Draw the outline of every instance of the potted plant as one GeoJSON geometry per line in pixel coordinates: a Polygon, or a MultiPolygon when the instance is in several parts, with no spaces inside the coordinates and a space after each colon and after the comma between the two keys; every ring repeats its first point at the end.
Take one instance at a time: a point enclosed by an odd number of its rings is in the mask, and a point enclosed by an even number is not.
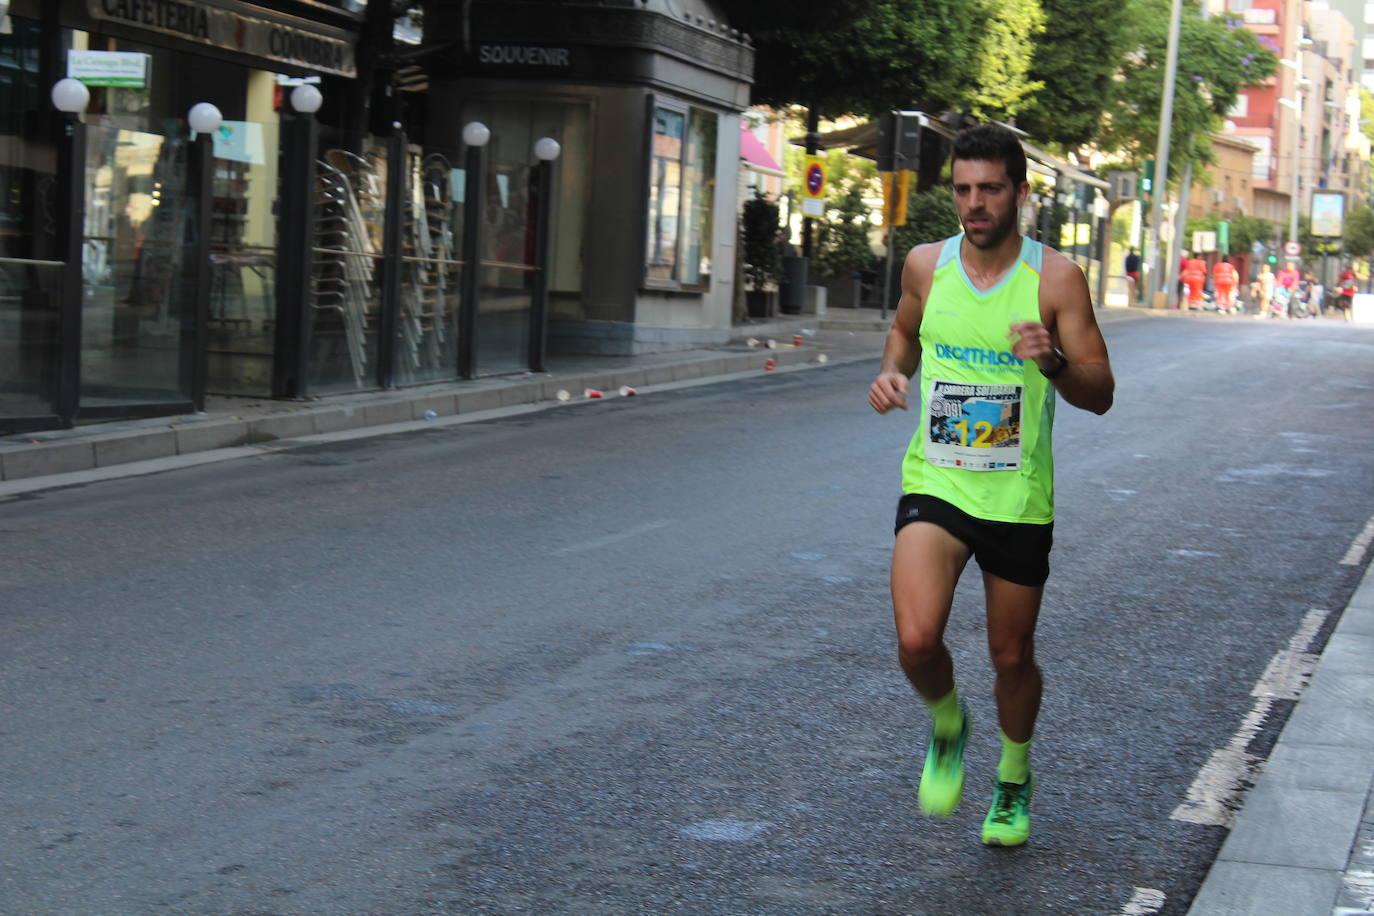
{"type": "Polygon", "coordinates": [[[754,317],[771,317],[776,314],[777,285],[781,275],[781,259],[777,239],[779,231],[779,210],[777,204],[756,191],[756,196],[745,202],[742,211],[744,275],[749,288],[746,294],[749,316],[754,317]]]}

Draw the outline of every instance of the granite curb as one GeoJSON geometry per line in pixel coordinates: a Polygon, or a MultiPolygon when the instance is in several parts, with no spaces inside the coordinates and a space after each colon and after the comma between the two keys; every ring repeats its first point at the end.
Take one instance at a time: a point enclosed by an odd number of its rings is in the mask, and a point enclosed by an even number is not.
{"type": "Polygon", "coordinates": [[[1255,786],[1250,790],[1215,861],[1187,913],[1194,916],[1342,916],[1374,912],[1374,711],[1374,669],[1367,660],[1374,656],[1374,568],[1368,568],[1323,651],[1311,681],[1283,729],[1255,786]]]}

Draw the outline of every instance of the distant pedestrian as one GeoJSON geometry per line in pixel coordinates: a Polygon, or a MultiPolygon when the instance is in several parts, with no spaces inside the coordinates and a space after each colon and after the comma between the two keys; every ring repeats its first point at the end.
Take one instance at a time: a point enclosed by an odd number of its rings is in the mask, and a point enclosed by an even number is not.
{"type": "Polygon", "coordinates": [[[1212,276],[1218,310],[1233,314],[1236,310],[1235,306],[1236,290],[1239,279],[1236,269],[1229,261],[1229,257],[1225,256],[1213,266],[1212,276]]]}
{"type": "Polygon", "coordinates": [[[1258,298],[1259,308],[1257,317],[1263,318],[1268,315],[1268,310],[1274,294],[1275,284],[1275,276],[1267,262],[1262,266],[1256,281],[1258,288],[1258,298]]]}
{"type": "Polygon", "coordinates": [[[1204,261],[1194,255],[1188,255],[1184,261],[1181,278],[1187,289],[1187,307],[1191,309],[1201,309],[1203,304],[1203,292],[1207,278],[1207,269],[1204,261]]]}
{"type": "Polygon", "coordinates": [[[1341,309],[1344,318],[1347,323],[1351,321],[1353,310],[1353,299],[1357,291],[1357,276],[1350,264],[1346,264],[1338,280],[1336,305],[1341,309]]]}
{"type": "Polygon", "coordinates": [[[1308,317],[1316,318],[1323,314],[1325,288],[1320,279],[1313,275],[1309,275],[1309,281],[1307,291],[1307,307],[1308,317]]]}
{"type": "Polygon", "coordinates": [[[1032,779],[1029,749],[1043,689],[1032,642],[1049,564],[1054,518],[1051,441],[1055,397],[1101,415],[1113,404],[1114,380],[1083,272],[1067,257],[1017,232],[1017,216],[1029,193],[1024,151],[1012,130],[987,124],[961,132],[952,145],[953,197],[964,232],[942,242],[917,246],[905,256],[901,293],[878,375],[869,389],[869,403],[879,414],[907,406],[909,379],[920,369],[917,427],[904,461],[890,580],[901,668],[934,717],[932,735],[919,784],[919,805],[927,815],[948,816],[961,800],[970,717],[960,698],[944,636],[956,587],[970,557],[981,566],[1002,748],[991,805],[982,827],[982,843],[994,846],[1020,845],[1029,838],[1032,779]]]}
{"type": "Polygon", "coordinates": [[[1137,301],[1140,276],[1140,257],[1136,248],[1132,246],[1125,258],[1124,273],[1128,280],[1129,300],[1132,304],[1137,301]]]}

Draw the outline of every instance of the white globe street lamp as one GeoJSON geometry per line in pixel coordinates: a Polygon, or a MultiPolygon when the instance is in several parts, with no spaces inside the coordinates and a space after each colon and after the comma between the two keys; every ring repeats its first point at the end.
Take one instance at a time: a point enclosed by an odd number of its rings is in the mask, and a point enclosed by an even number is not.
{"type": "Polygon", "coordinates": [[[220,127],[223,121],[223,117],[219,109],[211,103],[205,102],[198,102],[189,109],[187,117],[188,123],[192,131],[198,133],[212,133],[220,127]]]}
{"type": "Polygon", "coordinates": [[[323,98],[322,93],[316,86],[307,83],[295,87],[291,92],[290,101],[294,110],[303,114],[314,114],[322,107],[323,98]]]}
{"type": "Polygon", "coordinates": [[[549,137],[545,137],[536,141],[533,146],[534,155],[541,161],[551,161],[557,159],[561,152],[561,146],[557,141],[549,137]]]}
{"type": "Polygon", "coordinates": [[[484,124],[478,121],[473,121],[464,126],[462,133],[463,143],[470,147],[483,147],[489,142],[491,134],[490,129],[484,124]]]}
{"type": "Polygon", "coordinates": [[[88,88],[81,81],[68,77],[59,80],[53,84],[50,95],[52,102],[57,109],[68,113],[81,113],[89,103],[90,95],[88,88]]]}

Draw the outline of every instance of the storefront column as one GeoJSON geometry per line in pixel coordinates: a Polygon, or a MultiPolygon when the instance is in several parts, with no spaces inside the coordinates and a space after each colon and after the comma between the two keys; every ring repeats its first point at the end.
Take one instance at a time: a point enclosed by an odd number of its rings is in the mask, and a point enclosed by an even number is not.
{"type": "Polygon", "coordinates": [[[554,161],[561,151],[560,145],[551,138],[545,137],[536,142],[534,149],[538,161],[531,171],[531,189],[536,205],[534,250],[535,274],[531,312],[530,343],[528,360],[530,369],[535,372],[544,372],[547,352],[548,300],[550,281],[550,233],[551,211],[555,198],[553,191],[553,175],[554,161]]]}
{"type": "Polygon", "coordinates": [[[273,398],[300,398],[305,396],[312,325],[314,321],[312,277],[314,234],[314,203],[318,180],[316,165],[319,143],[319,127],[314,115],[282,111],[282,174],[278,234],[279,243],[276,293],[277,309],[274,349],[273,398]]]}
{"type": "Polygon", "coordinates": [[[182,361],[183,390],[189,390],[195,410],[204,411],[206,389],[210,284],[210,269],[211,208],[213,200],[214,156],[212,136],[209,132],[198,132],[187,151],[187,184],[185,192],[196,203],[191,219],[191,237],[188,241],[186,255],[195,266],[191,283],[192,303],[183,318],[182,333],[192,337],[192,358],[182,361]],[[185,327],[188,320],[192,327],[185,327]]]}
{"type": "Polygon", "coordinates": [[[82,247],[85,201],[86,127],[76,114],[62,114],[57,122],[58,222],[59,226],[58,259],[64,262],[61,281],[58,287],[60,318],[57,400],[57,411],[63,426],[70,427],[74,422],[79,403],[82,332],[81,324],[84,277],[82,247]]]}
{"type": "Polygon", "coordinates": [[[461,258],[463,270],[459,316],[459,350],[458,369],[460,378],[469,379],[476,377],[475,334],[481,271],[481,228],[483,223],[485,182],[483,172],[485,165],[485,147],[490,137],[490,130],[479,122],[471,122],[463,128],[463,139],[466,146],[464,175],[465,189],[463,212],[464,227],[461,258]]]}

